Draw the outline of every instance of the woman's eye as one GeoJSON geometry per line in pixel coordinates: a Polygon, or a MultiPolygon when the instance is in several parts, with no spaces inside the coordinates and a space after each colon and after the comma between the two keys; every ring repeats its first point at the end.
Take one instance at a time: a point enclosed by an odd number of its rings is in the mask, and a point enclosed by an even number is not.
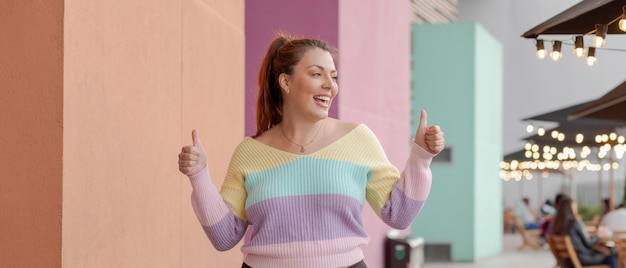
{"type": "Polygon", "coordinates": [[[331,78],[335,81],[339,80],[338,79],[338,77],[336,76],[331,78]]]}
{"type": "Polygon", "coordinates": [[[317,76],[315,77],[320,76],[322,75],[319,73],[314,73],[313,76],[317,76]]]}

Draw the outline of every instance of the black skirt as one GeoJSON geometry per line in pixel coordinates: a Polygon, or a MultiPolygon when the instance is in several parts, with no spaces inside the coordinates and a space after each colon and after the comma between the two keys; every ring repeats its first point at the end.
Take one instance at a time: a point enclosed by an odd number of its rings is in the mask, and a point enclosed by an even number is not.
{"type": "MultiPolygon", "coordinates": [[[[355,264],[348,267],[349,268],[368,268],[362,259],[361,261],[355,264]]],[[[243,263],[242,266],[242,268],[253,268],[250,266],[245,263],[243,263]]]]}

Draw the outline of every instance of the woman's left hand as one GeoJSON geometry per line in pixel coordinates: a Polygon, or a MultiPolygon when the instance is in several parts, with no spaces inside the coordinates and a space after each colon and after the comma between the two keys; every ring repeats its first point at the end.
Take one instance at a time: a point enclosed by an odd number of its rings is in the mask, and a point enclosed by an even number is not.
{"type": "Polygon", "coordinates": [[[414,138],[414,142],[427,151],[433,154],[437,154],[442,151],[445,147],[445,143],[444,134],[438,125],[427,126],[427,114],[425,110],[421,110],[420,121],[414,138]]]}

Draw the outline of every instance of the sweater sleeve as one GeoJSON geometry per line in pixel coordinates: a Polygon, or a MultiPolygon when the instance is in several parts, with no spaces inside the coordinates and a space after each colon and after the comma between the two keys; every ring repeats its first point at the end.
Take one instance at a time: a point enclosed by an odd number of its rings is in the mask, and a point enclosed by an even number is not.
{"type": "Polygon", "coordinates": [[[434,155],[428,152],[415,143],[412,147],[409,158],[406,163],[405,170],[401,173],[388,161],[379,142],[375,140],[378,148],[374,151],[380,156],[375,164],[371,166],[371,178],[367,184],[367,191],[366,196],[370,205],[381,219],[388,225],[393,228],[400,229],[406,229],[418,215],[424,204],[430,191],[432,179],[432,174],[429,166],[434,155]]]}
{"type": "Polygon", "coordinates": [[[236,169],[236,165],[233,165],[233,159],[227,173],[227,176],[222,187],[221,194],[211,180],[207,167],[197,174],[189,177],[193,190],[191,198],[194,211],[205,233],[215,248],[220,251],[228,250],[237,245],[244,235],[247,228],[247,224],[243,210],[245,206],[246,192],[243,186],[243,174],[236,169]]]}

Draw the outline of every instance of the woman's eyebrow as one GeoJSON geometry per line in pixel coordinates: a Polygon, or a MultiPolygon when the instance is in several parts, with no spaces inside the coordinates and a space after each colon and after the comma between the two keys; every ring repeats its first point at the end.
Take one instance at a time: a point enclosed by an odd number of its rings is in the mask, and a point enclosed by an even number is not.
{"type": "MultiPolygon", "coordinates": [[[[318,68],[322,70],[325,70],[325,68],[319,65],[317,65],[313,64],[315,65],[311,65],[307,68],[315,67],[318,68]]],[[[332,73],[336,73],[337,71],[333,69],[329,71],[332,73]]]]}

